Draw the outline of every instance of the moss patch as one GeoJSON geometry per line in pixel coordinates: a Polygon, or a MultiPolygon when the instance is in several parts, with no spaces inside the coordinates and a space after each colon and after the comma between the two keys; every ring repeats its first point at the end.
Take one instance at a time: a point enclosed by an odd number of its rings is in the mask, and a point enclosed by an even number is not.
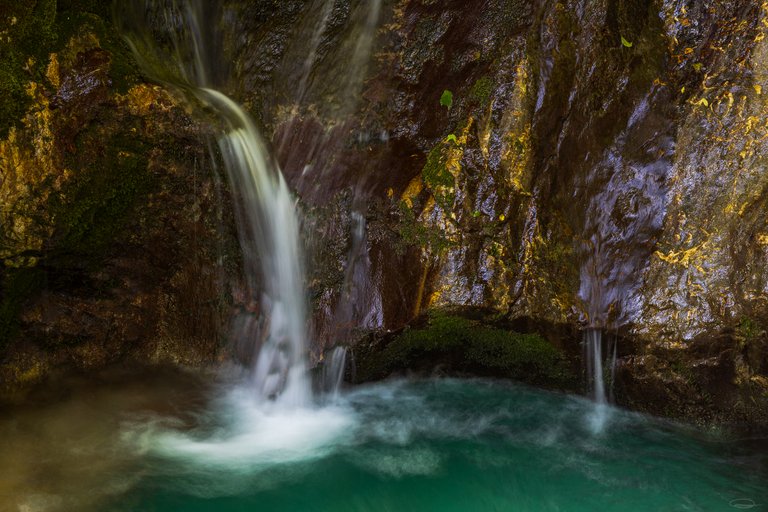
{"type": "Polygon", "coordinates": [[[80,266],[96,255],[102,255],[108,246],[121,231],[129,218],[134,205],[151,188],[151,176],[148,170],[147,153],[150,146],[139,138],[121,134],[103,133],[98,124],[77,136],[78,152],[72,162],[80,171],[77,180],[68,180],[60,194],[52,195],[48,209],[52,214],[56,227],[50,256],[60,267],[80,266]]]}
{"type": "Polygon", "coordinates": [[[446,143],[441,142],[431,150],[428,155],[427,160],[422,170],[422,177],[425,183],[432,191],[435,198],[439,205],[449,212],[455,199],[455,194],[453,190],[455,186],[455,179],[453,175],[447,167],[448,158],[445,151],[446,143]]]}
{"type": "Polygon", "coordinates": [[[483,76],[476,81],[471,88],[470,93],[470,97],[481,104],[487,104],[494,90],[494,84],[492,79],[487,76],[483,76]]]}
{"type": "Polygon", "coordinates": [[[54,27],[56,8],[56,0],[39,0],[26,2],[2,1],[0,12],[0,27],[4,27],[0,32],[0,137],[5,137],[10,127],[19,123],[31,103],[31,99],[25,91],[29,80],[40,80],[48,60],[48,50],[56,39],[54,27]]]}
{"type": "Polygon", "coordinates": [[[45,273],[38,268],[32,267],[30,268],[7,268],[0,270],[0,325],[0,354],[3,354],[10,342],[14,339],[18,332],[18,316],[25,301],[30,295],[38,290],[43,286],[45,279],[45,273]]]}
{"type": "Polygon", "coordinates": [[[538,334],[522,334],[458,316],[433,311],[424,326],[416,328],[408,328],[394,338],[382,348],[370,347],[360,349],[356,355],[358,380],[365,381],[380,379],[399,371],[430,371],[439,368],[450,373],[462,373],[509,378],[532,384],[557,388],[570,388],[576,381],[565,355],[538,334]]]}
{"type": "Polygon", "coordinates": [[[131,84],[135,82],[139,75],[136,65],[127,48],[110,24],[110,2],[95,1],[57,0],[20,1],[0,0],[0,138],[4,138],[12,126],[21,126],[21,120],[31,106],[32,99],[26,91],[30,82],[47,84],[46,71],[51,55],[64,49],[72,37],[84,30],[91,32],[98,38],[101,46],[113,56],[109,75],[118,92],[125,92],[131,84]]]}

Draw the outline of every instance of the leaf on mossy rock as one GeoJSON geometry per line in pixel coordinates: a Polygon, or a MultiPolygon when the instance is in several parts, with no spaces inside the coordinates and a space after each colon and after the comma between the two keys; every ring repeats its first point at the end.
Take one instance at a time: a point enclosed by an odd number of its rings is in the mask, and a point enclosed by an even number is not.
{"type": "Polygon", "coordinates": [[[633,42],[631,42],[626,39],[622,36],[621,37],[621,42],[624,47],[630,48],[633,46],[633,42]]]}

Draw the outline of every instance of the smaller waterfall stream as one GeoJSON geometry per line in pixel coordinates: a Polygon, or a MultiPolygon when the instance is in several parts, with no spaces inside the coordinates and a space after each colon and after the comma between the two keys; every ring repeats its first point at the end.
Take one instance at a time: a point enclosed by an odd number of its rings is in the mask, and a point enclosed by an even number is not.
{"type": "Polygon", "coordinates": [[[601,404],[607,403],[607,398],[605,388],[602,348],[603,340],[601,329],[587,329],[584,334],[585,350],[586,354],[587,378],[588,389],[592,398],[596,403],[601,404]]]}
{"type": "Polygon", "coordinates": [[[587,421],[591,430],[595,434],[601,433],[604,429],[609,417],[608,401],[605,389],[605,381],[603,351],[603,338],[601,329],[591,328],[584,331],[584,343],[585,361],[587,373],[587,383],[588,391],[595,404],[594,408],[587,417],[587,421]]]}
{"type": "Polygon", "coordinates": [[[594,409],[587,419],[593,433],[601,433],[610,419],[610,402],[612,398],[612,384],[615,371],[617,348],[615,340],[606,339],[602,330],[597,328],[589,328],[584,331],[584,357],[586,369],[587,390],[595,405],[594,409]],[[606,352],[610,352],[610,362],[606,364],[606,352]]]}

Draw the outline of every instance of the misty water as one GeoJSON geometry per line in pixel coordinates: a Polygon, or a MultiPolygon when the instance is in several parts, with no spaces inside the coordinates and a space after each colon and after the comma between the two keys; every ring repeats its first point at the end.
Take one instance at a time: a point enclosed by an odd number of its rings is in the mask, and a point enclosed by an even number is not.
{"type": "Polygon", "coordinates": [[[585,398],[547,392],[499,381],[439,379],[391,381],[345,390],[330,404],[290,409],[259,406],[249,386],[240,386],[238,377],[223,374],[203,376],[172,371],[133,371],[57,386],[35,399],[36,406],[7,407],[0,417],[0,473],[4,476],[0,489],[0,511],[98,511],[495,511],[675,511],[762,510],[768,507],[768,458],[764,440],[726,441],[719,436],[613,408],[600,434],[593,433],[591,419],[595,405],[585,398]]]}

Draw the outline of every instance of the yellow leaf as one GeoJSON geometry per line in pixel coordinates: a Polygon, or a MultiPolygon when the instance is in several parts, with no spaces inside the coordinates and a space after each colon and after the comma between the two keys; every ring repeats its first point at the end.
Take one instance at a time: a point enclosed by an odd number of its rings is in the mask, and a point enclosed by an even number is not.
{"type": "Polygon", "coordinates": [[[757,94],[760,95],[762,94],[762,86],[760,85],[754,85],[753,87],[757,94]]]}
{"type": "Polygon", "coordinates": [[[628,48],[631,48],[633,45],[633,43],[629,41],[622,36],[621,37],[621,41],[622,45],[628,48]]]}

